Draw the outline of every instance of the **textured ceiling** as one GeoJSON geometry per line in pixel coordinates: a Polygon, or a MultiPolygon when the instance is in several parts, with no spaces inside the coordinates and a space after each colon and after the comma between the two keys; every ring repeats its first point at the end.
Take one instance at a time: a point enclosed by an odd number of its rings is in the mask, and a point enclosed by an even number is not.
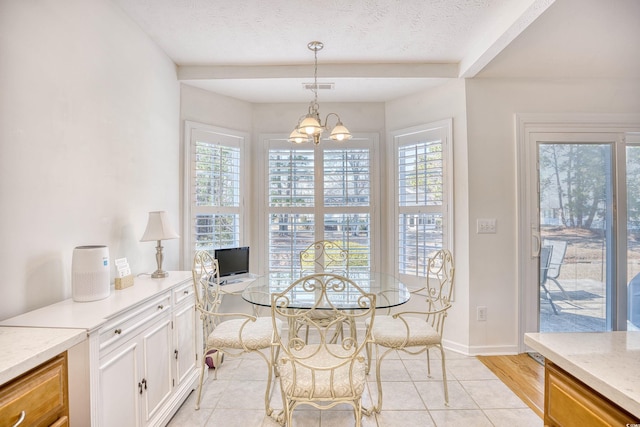
{"type": "MultiPolygon", "coordinates": [[[[307,49],[307,42],[317,40],[324,42],[324,49],[318,53],[318,81],[335,83],[335,90],[319,91],[319,101],[348,102],[377,102],[386,101],[441,83],[447,78],[474,77],[498,56],[510,66],[500,53],[549,8],[553,8],[553,0],[239,0],[112,0],[156,42],[178,66],[178,76],[181,81],[226,95],[253,102],[308,102],[311,92],[302,89],[302,83],[313,81],[313,53],[307,49]]],[[[575,6],[584,0],[557,0],[575,6]]],[[[603,0],[586,0],[591,3],[603,0]]]]}
{"type": "Polygon", "coordinates": [[[618,0],[611,2],[600,0],[557,0],[549,10],[534,22],[502,52],[493,59],[477,76],[482,77],[504,77],[537,78],[544,76],[548,78],[601,78],[640,79],[640,0],[618,0]]]}

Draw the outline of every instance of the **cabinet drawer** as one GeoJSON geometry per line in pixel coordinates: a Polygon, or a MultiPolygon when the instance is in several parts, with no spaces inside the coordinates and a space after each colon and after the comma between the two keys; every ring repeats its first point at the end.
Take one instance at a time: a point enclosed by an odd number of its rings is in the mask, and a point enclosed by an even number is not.
{"type": "Polygon", "coordinates": [[[21,425],[28,426],[48,426],[68,417],[68,402],[67,364],[66,353],[64,353],[37,367],[20,377],[3,386],[0,392],[0,427],[11,426],[15,425],[24,413],[24,418],[21,425]]]}
{"type": "Polygon", "coordinates": [[[67,416],[64,416],[60,418],[48,427],[69,427],[69,420],[67,416]]]}
{"type": "Polygon", "coordinates": [[[123,341],[129,336],[138,328],[147,325],[171,310],[171,292],[165,292],[152,300],[131,309],[113,319],[108,321],[100,330],[99,337],[100,347],[100,351],[104,350],[109,346],[118,344],[123,341]]]}
{"type": "Polygon", "coordinates": [[[175,306],[185,301],[189,301],[194,299],[194,289],[192,281],[188,280],[174,288],[173,293],[173,300],[175,306]]]}
{"type": "Polygon", "coordinates": [[[545,411],[544,421],[546,426],[581,427],[595,427],[622,426],[638,422],[636,418],[580,381],[552,363],[547,361],[545,365],[545,411]]]}

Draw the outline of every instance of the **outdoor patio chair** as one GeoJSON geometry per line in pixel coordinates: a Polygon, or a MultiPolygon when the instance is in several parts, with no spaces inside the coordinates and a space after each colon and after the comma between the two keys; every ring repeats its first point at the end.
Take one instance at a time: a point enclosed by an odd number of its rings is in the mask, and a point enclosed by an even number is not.
{"type": "Polygon", "coordinates": [[[571,299],[569,296],[558,280],[557,280],[560,274],[561,268],[564,263],[567,247],[567,241],[558,240],[544,239],[543,242],[543,246],[552,247],[547,274],[547,279],[551,280],[562,292],[567,299],[571,299]]]}
{"type": "Polygon", "coordinates": [[[551,297],[551,295],[546,285],[548,278],[549,267],[551,259],[553,248],[550,246],[542,246],[540,250],[540,256],[539,260],[540,264],[540,285],[547,301],[549,302],[554,313],[554,314],[558,314],[557,309],[551,297]]]}
{"type": "Polygon", "coordinates": [[[547,275],[547,279],[554,283],[562,293],[564,298],[572,305],[578,307],[576,304],[569,302],[572,298],[567,292],[561,284],[558,279],[559,278],[562,266],[563,266],[568,244],[566,241],[561,240],[543,239],[543,246],[549,246],[552,248],[547,275]]]}

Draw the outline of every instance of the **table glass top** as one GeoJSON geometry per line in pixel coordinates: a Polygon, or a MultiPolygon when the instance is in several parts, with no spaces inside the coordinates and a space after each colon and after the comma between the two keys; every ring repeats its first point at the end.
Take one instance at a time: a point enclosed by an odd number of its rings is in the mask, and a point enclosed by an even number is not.
{"type": "MultiPolygon", "coordinates": [[[[349,273],[348,277],[366,292],[374,293],[376,297],[376,308],[388,308],[406,303],[410,299],[410,294],[407,288],[399,279],[389,275],[378,273],[359,273],[349,273]]],[[[271,303],[271,294],[283,291],[301,276],[278,272],[258,277],[243,290],[242,297],[251,304],[268,307],[271,303]]],[[[341,295],[334,300],[329,294],[329,298],[335,306],[341,309],[356,309],[358,294],[348,295],[341,295]]],[[[307,308],[313,305],[313,297],[307,292],[290,295],[292,308],[307,308]]]]}

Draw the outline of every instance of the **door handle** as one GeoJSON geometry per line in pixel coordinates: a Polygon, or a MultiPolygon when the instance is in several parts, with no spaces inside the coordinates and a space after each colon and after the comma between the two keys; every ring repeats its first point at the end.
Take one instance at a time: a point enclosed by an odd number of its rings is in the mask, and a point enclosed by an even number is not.
{"type": "Polygon", "coordinates": [[[540,232],[537,226],[532,224],[531,226],[531,230],[532,246],[531,258],[538,258],[540,255],[541,243],[541,239],[540,232]]]}
{"type": "Polygon", "coordinates": [[[24,411],[25,410],[21,411],[20,417],[17,422],[13,425],[13,427],[17,427],[22,424],[26,416],[26,412],[24,411]]]}

